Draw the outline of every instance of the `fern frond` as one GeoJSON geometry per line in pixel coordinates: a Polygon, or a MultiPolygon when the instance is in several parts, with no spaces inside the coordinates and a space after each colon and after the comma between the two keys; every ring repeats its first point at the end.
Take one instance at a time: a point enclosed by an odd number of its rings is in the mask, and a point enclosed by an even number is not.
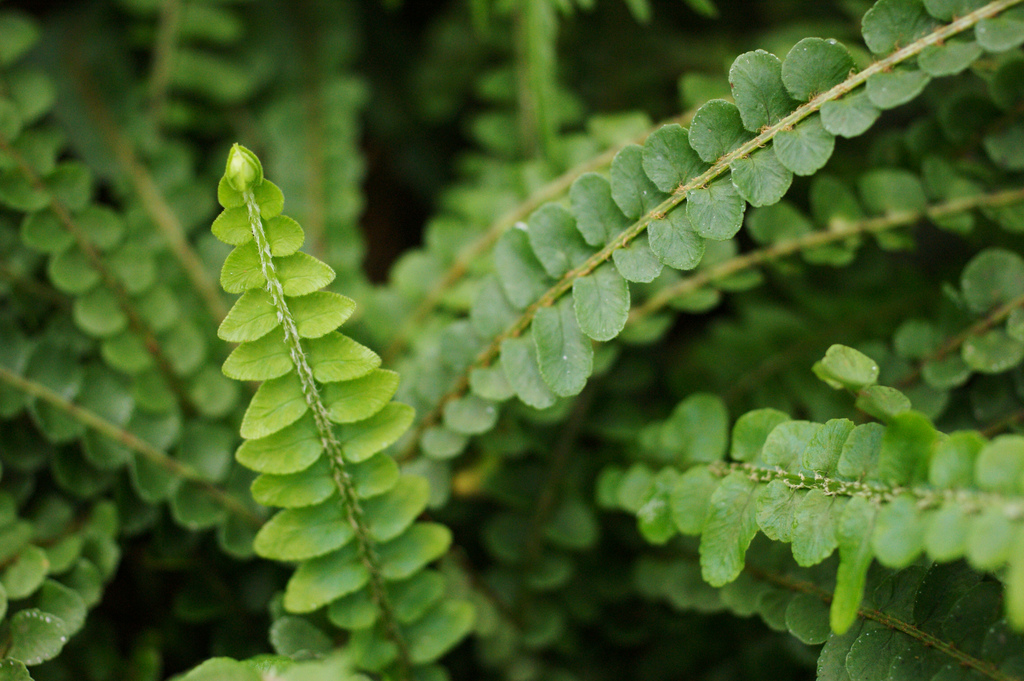
{"type": "Polygon", "coordinates": [[[253,484],[253,493],[261,502],[285,507],[259,531],[253,546],[262,557],[301,563],[284,591],[284,607],[300,614],[327,607],[328,616],[337,626],[354,631],[350,645],[359,666],[376,670],[391,666],[405,679],[418,667],[434,661],[465,634],[473,619],[470,604],[447,600],[403,616],[405,605],[398,595],[416,598],[416,591],[399,587],[447,550],[451,534],[441,525],[413,522],[426,506],[429,485],[422,478],[399,474],[395,463],[383,450],[398,439],[413,420],[412,408],[390,401],[398,385],[398,374],[377,368],[378,357],[334,330],[351,314],[355,303],[341,295],[318,291],[335,278],[331,268],[298,250],[303,234],[297,222],[281,215],[284,202],[281,190],[263,177],[262,165],[253,153],[237,145],[233,146],[217,194],[225,209],[211,227],[218,238],[235,246],[222,268],[222,285],[230,292],[243,293],[218,329],[223,339],[242,343],[225,365],[225,372],[239,380],[266,379],[255,394],[241,423],[241,433],[248,440],[237,452],[238,461],[263,473],[253,484]],[[366,617],[353,621],[350,602],[361,599],[366,617]],[[282,364],[268,375],[263,369],[282,364]]]}

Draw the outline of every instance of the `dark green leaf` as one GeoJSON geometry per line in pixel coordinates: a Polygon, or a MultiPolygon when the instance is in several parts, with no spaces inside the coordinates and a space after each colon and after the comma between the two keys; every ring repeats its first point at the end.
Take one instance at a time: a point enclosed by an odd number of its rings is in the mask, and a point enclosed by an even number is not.
{"type": "Polygon", "coordinates": [[[690,145],[687,130],[676,124],[671,124],[662,127],[648,137],[644,144],[642,156],[644,171],[661,192],[672,193],[687,181],[703,172],[708,167],[697,154],[690,145]]]}
{"type": "Polygon", "coordinates": [[[712,163],[728,152],[752,138],[751,134],[745,130],[740,112],[736,105],[724,100],[712,100],[703,105],[696,113],[691,123],[688,134],[690,145],[705,162],[712,163]]]}
{"type": "Polygon", "coordinates": [[[797,43],[787,54],[781,68],[781,78],[790,95],[801,101],[807,101],[844,81],[850,74],[854,66],[853,60],[846,48],[837,41],[818,38],[805,38],[797,43]]]}
{"type": "Polygon", "coordinates": [[[793,173],[778,161],[773,146],[756,151],[748,156],[734,160],[730,165],[732,182],[741,196],[753,206],[767,206],[778,202],[788,190],[792,182],[793,173]]]}
{"type": "Polygon", "coordinates": [[[866,86],[866,94],[871,103],[881,109],[891,109],[911,101],[918,96],[929,82],[931,78],[926,72],[914,69],[896,67],[890,71],[875,74],[868,79],[866,86]]]}
{"type": "Polygon", "coordinates": [[[570,202],[572,211],[576,218],[577,229],[582,233],[587,244],[596,247],[604,246],[617,234],[627,227],[631,221],[624,215],[612,197],[611,185],[603,176],[592,172],[581,175],[573,184],[570,190],[570,202]]]}
{"type": "Polygon", "coordinates": [[[711,496],[708,514],[700,542],[700,562],[703,579],[713,586],[720,587],[734,580],[743,569],[746,551],[757,530],[754,503],[759,486],[743,472],[734,472],[724,479],[711,496]]]}
{"type": "Polygon", "coordinates": [[[518,309],[523,309],[539,298],[547,291],[551,283],[546,271],[535,255],[529,243],[529,238],[523,229],[513,228],[504,233],[494,248],[494,261],[496,271],[508,300],[518,309]]]}
{"type": "Polygon", "coordinates": [[[832,100],[824,103],[820,110],[822,124],[826,131],[835,135],[849,138],[859,136],[868,130],[881,114],[881,110],[872,103],[865,89],[860,89],[837,100],[832,100]]]}
{"type": "Polygon", "coordinates": [[[869,48],[876,55],[886,54],[909,44],[932,31],[940,24],[928,14],[920,0],[880,0],[863,16],[862,27],[863,37],[869,48]]]}
{"type": "Polygon", "coordinates": [[[555,396],[541,376],[531,330],[519,337],[505,339],[501,345],[501,365],[507,379],[518,397],[526,404],[537,409],[545,409],[555,404],[555,396]]]}
{"type": "Polygon", "coordinates": [[[812,116],[799,123],[792,129],[780,131],[775,137],[773,148],[779,162],[795,174],[801,176],[812,175],[825,165],[832,153],[835,142],[835,137],[823,127],[821,116],[812,116]]]}
{"type": "Polygon", "coordinates": [[[536,345],[537,361],[541,375],[554,394],[565,397],[578,394],[583,388],[593,369],[593,351],[590,339],[580,330],[571,300],[564,300],[551,307],[544,307],[538,310],[533,322],[533,337],[536,345]]]}
{"type": "Polygon", "coordinates": [[[610,172],[612,197],[622,212],[628,218],[635,220],[655,209],[667,196],[649,179],[643,168],[643,151],[639,145],[627,145],[614,157],[610,172]]]}
{"type": "Polygon", "coordinates": [[[918,66],[928,75],[935,77],[954,75],[964,70],[980,57],[983,51],[981,46],[975,42],[958,42],[950,41],[940,45],[931,45],[925,48],[918,56],[918,66]]]}
{"type": "Polygon", "coordinates": [[[781,62],[776,56],[762,50],[743,53],[733,62],[729,72],[729,80],[734,98],[744,126],[748,130],[756,133],[766,126],[776,124],[794,108],[796,104],[790,97],[783,84],[781,62]]]}
{"type": "Polygon", "coordinates": [[[581,232],[577,230],[572,214],[557,204],[545,204],[529,217],[528,239],[534,253],[548,274],[555,279],[561,277],[570,269],[583,263],[593,252],[584,240],[581,232]]]}
{"type": "Polygon", "coordinates": [[[662,271],[663,265],[651,249],[647,233],[643,233],[632,240],[628,245],[613,252],[613,261],[619,273],[628,281],[646,283],[653,281],[662,271]]]}
{"type": "MultiPolygon", "coordinates": [[[[630,305],[630,294],[627,282],[611,263],[604,263],[587,276],[578,278],[573,283],[573,300],[575,313],[580,329],[589,337],[598,341],[607,341],[616,337],[625,325],[628,317],[630,305]]],[[[672,215],[682,215],[682,211],[675,211],[672,215]]],[[[655,222],[648,228],[654,230],[655,222]]],[[[652,250],[654,237],[652,232],[652,250]]]]}
{"type": "Polygon", "coordinates": [[[684,211],[678,209],[671,212],[666,218],[652,221],[648,226],[648,233],[651,249],[663,263],[677,269],[687,270],[695,268],[699,263],[705,251],[705,239],[696,233],[684,211]]]}
{"type": "Polygon", "coordinates": [[[741,228],[746,204],[731,181],[720,180],[704,188],[692,190],[687,194],[686,215],[698,235],[704,238],[722,241],[732,238],[741,228]]]}

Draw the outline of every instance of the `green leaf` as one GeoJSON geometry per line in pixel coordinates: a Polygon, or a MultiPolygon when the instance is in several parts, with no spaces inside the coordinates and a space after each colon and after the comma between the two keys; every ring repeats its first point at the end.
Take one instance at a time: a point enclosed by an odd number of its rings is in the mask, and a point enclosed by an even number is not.
{"type": "Polygon", "coordinates": [[[769,435],[778,425],[790,420],[788,415],[780,411],[772,409],[757,409],[742,415],[737,420],[733,429],[729,456],[738,461],[754,462],[762,459],[762,450],[769,435]]]}
{"type": "Polygon", "coordinates": [[[855,63],[846,48],[837,41],[818,38],[805,38],[797,43],[787,54],[781,66],[781,80],[791,96],[800,101],[807,101],[844,81],[851,73],[855,63]]]}
{"type": "Polygon", "coordinates": [[[836,528],[836,534],[840,556],[840,562],[836,576],[836,586],[830,610],[830,622],[832,630],[837,634],[844,634],[856,620],[857,614],[863,595],[868,568],[872,560],[871,543],[877,509],[867,498],[857,496],[852,498],[843,509],[836,528]]]}
{"type": "Polygon", "coordinates": [[[225,361],[222,368],[224,375],[235,380],[244,380],[263,381],[280,377],[292,371],[294,366],[289,353],[288,346],[285,342],[283,330],[275,329],[256,341],[246,342],[235,348],[225,361]]]}
{"type": "Polygon", "coordinates": [[[290,297],[303,296],[318,290],[330,284],[335,278],[335,271],[324,263],[314,257],[302,252],[297,252],[292,255],[274,259],[274,263],[285,295],[290,297]]]}
{"type": "Polygon", "coordinates": [[[364,512],[371,537],[376,541],[383,542],[393,539],[405,531],[426,507],[430,492],[428,481],[419,476],[403,475],[393,488],[383,495],[371,498],[364,503],[364,512]]]}
{"type": "Polygon", "coordinates": [[[825,423],[814,435],[801,455],[801,463],[803,467],[829,476],[833,475],[836,470],[843,449],[847,440],[854,430],[854,423],[847,419],[832,419],[825,423]]]}
{"type": "Polygon", "coordinates": [[[1017,535],[1013,543],[1008,560],[1009,566],[1004,579],[1006,587],[1006,604],[1007,618],[1011,626],[1016,630],[1024,629],[1024,540],[1024,531],[1018,530],[1017,535]]]}
{"type": "Polygon", "coordinates": [[[926,517],[926,525],[924,537],[924,545],[930,557],[937,561],[949,561],[958,559],[965,555],[967,550],[967,542],[971,526],[970,517],[961,506],[953,503],[944,506],[926,517]]]}
{"type": "Polygon", "coordinates": [[[812,367],[816,376],[834,389],[845,389],[856,392],[876,382],[879,374],[879,367],[873,360],[855,349],[840,345],[832,345],[826,352],[826,356],[812,367]]]}
{"type": "Polygon", "coordinates": [[[991,374],[1002,373],[1019,365],[1024,357],[1024,342],[1011,337],[1001,329],[992,329],[979,336],[972,336],[966,339],[961,347],[961,356],[966,366],[977,372],[991,374]]]}
{"type": "Polygon", "coordinates": [[[518,227],[505,232],[495,246],[493,257],[496,271],[508,300],[518,309],[523,309],[542,296],[547,290],[551,283],[546,271],[535,255],[526,232],[518,227]]]}
{"type": "Polygon", "coordinates": [[[576,226],[589,246],[602,247],[632,222],[622,212],[612,197],[611,185],[607,179],[596,173],[590,172],[582,175],[573,182],[569,193],[571,208],[576,220],[576,226]]]}
{"type": "Polygon", "coordinates": [[[792,553],[798,565],[805,567],[816,565],[829,557],[839,544],[836,535],[836,522],[846,502],[840,497],[828,496],[818,489],[812,489],[800,498],[793,512],[792,553]]]}
{"type": "Polygon", "coordinates": [[[706,170],[708,166],[697,154],[689,144],[688,131],[677,124],[671,124],[662,127],[648,137],[644,144],[642,153],[643,169],[660,191],[672,194],[680,186],[706,170]]]}
{"type": "Polygon", "coordinates": [[[628,281],[633,282],[648,283],[654,280],[662,271],[663,265],[651,249],[648,234],[644,233],[636,237],[627,245],[614,251],[612,255],[615,266],[619,273],[628,281]]]}
{"type": "Polygon", "coordinates": [[[211,229],[214,235],[220,240],[230,245],[239,246],[253,240],[253,236],[247,208],[243,204],[224,209],[213,222],[211,229]]]}
{"type": "Polygon", "coordinates": [[[665,468],[654,477],[651,485],[641,499],[642,503],[637,511],[638,529],[647,542],[658,545],[663,544],[676,534],[676,527],[674,523],[670,501],[679,474],[672,468],[665,468]]]}
{"type": "Polygon", "coordinates": [[[907,411],[911,408],[911,400],[901,392],[891,387],[873,385],[863,389],[858,396],[855,404],[856,408],[871,416],[886,422],[890,421],[894,416],[907,411]]]}
{"type": "Polygon", "coordinates": [[[500,366],[493,365],[486,367],[475,367],[471,369],[469,376],[470,389],[475,394],[485,399],[501,402],[510,399],[515,394],[504,373],[500,366]]]}
{"type": "Polygon", "coordinates": [[[457,433],[468,435],[475,435],[487,432],[495,426],[499,415],[499,410],[495,403],[472,394],[452,400],[444,405],[443,413],[444,425],[449,429],[457,433]]]}
{"type": "Polygon", "coordinates": [[[560,278],[569,270],[585,262],[593,252],[583,239],[581,232],[577,230],[573,216],[569,211],[557,204],[550,203],[541,207],[530,216],[527,234],[530,246],[547,273],[554,278],[560,278]]]}
{"type": "Polygon", "coordinates": [[[571,301],[563,300],[554,306],[539,308],[532,325],[537,357],[537,363],[542,377],[554,394],[565,397],[579,394],[593,370],[593,352],[591,340],[580,330],[571,301]]]}
{"type": "Polygon", "coordinates": [[[1024,155],[1021,151],[1021,144],[1024,139],[1024,125],[1017,122],[988,132],[983,139],[984,148],[990,159],[999,166],[1009,171],[1019,171],[1024,169],[1024,155]]]}
{"type": "Polygon", "coordinates": [[[729,72],[729,83],[744,126],[750,131],[758,132],[763,128],[777,123],[794,109],[797,104],[790,97],[783,84],[781,62],[776,56],[762,50],[743,53],[733,62],[729,72]]]}
{"type": "Polygon", "coordinates": [[[786,626],[793,635],[804,644],[811,645],[817,645],[825,642],[829,637],[830,631],[828,605],[820,598],[811,594],[797,594],[790,601],[786,609],[785,618],[786,626]]]}
{"type": "Polygon", "coordinates": [[[32,608],[19,611],[9,618],[7,625],[8,629],[9,642],[5,652],[5,657],[17,660],[28,666],[33,666],[54,658],[59,654],[68,639],[68,627],[61,618],[36,608],[32,608]]]}
{"type": "Polygon", "coordinates": [[[754,502],[759,488],[744,472],[733,472],[723,480],[711,496],[708,514],[700,541],[700,561],[702,577],[712,586],[720,587],[734,580],[743,569],[746,551],[757,530],[754,502]]]}
{"type": "Polygon", "coordinates": [[[0,64],[7,66],[11,65],[36,44],[39,38],[40,31],[33,20],[26,16],[16,12],[6,11],[0,17],[0,64]]]}
{"type": "Polygon", "coordinates": [[[648,178],[643,167],[643,152],[640,146],[633,144],[622,148],[613,160],[610,171],[612,197],[624,215],[628,218],[635,220],[655,209],[667,196],[648,178]]]}
{"type": "Polygon", "coordinates": [[[400,378],[398,374],[390,370],[376,369],[366,375],[350,381],[327,384],[321,393],[331,421],[340,424],[347,424],[367,419],[380,411],[392,398],[397,390],[400,378]]]}
{"type": "Polygon", "coordinates": [[[694,393],[678,404],[669,417],[661,426],[660,445],[674,454],[678,464],[717,461],[724,457],[727,445],[729,416],[725,403],[716,395],[708,393],[694,393]]]}
{"type": "Polygon", "coordinates": [[[1003,52],[1017,47],[1024,43],[1024,16],[1017,7],[1003,12],[1000,16],[980,20],[975,27],[975,36],[979,44],[986,50],[990,52],[1003,52]]]}
{"type": "Polygon", "coordinates": [[[304,241],[304,233],[301,227],[294,219],[283,215],[279,215],[263,224],[266,237],[271,249],[271,255],[276,258],[285,256],[289,256],[298,251],[304,241]]]}
{"type": "Polygon", "coordinates": [[[439,658],[469,633],[475,620],[475,610],[469,602],[458,600],[444,600],[428,612],[416,623],[407,627],[404,632],[408,643],[410,656],[413,663],[420,664],[431,662],[439,658]]]}
{"type": "Polygon", "coordinates": [[[740,111],[735,104],[722,100],[711,100],[699,108],[692,120],[688,135],[690,144],[704,162],[713,163],[722,156],[753,137],[744,127],[740,111]]]}
{"type": "Polygon", "coordinates": [[[77,326],[90,335],[98,337],[110,337],[124,330],[128,324],[128,317],[122,310],[121,305],[114,293],[104,287],[98,287],[75,299],[73,307],[73,315],[77,326]]]}
{"type": "Polygon", "coordinates": [[[949,41],[939,45],[929,45],[919,54],[917,63],[921,70],[930,76],[935,77],[954,75],[964,70],[982,55],[983,51],[981,46],[975,42],[959,42],[949,41]]]}
{"type": "Polygon", "coordinates": [[[862,22],[862,31],[864,39],[872,53],[877,55],[886,54],[911,43],[929,33],[939,26],[939,22],[929,16],[920,0],[880,0],[864,14],[862,22]]]}
{"type": "Polygon", "coordinates": [[[999,305],[1010,302],[1024,295],[1024,259],[1014,252],[997,248],[988,248],[972,258],[963,271],[961,277],[961,288],[964,300],[971,311],[977,314],[984,314],[999,305]]]}
{"type": "Polygon", "coordinates": [[[967,537],[967,560],[976,570],[991,571],[999,569],[1006,563],[1013,549],[1012,543],[1020,529],[1008,518],[1003,510],[997,507],[987,507],[973,519],[967,537]]]}
{"type": "Polygon", "coordinates": [[[181,677],[181,681],[261,681],[261,675],[241,662],[229,658],[219,657],[207,660],[181,677]]]}
{"type": "Polygon", "coordinates": [[[489,275],[480,284],[479,291],[473,301],[470,313],[470,320],[472,327],[480,338],[492,338],[502,333],[514,323],[518,316],[502,289],[501,285],[495,276],[489,275]]]}
{"type": "Polygon", "coordinates": [[[343,597],[331,603],[328,609],[328,619],[336,626],[343,629],[352,630],[366,629],[372,626],[376,620],[379,610],[368,590],[364,589],[343,597]]]}
{"type": "Polygon", "coordinates": [[[773,147],[768,147],[756,151],[749,155],[735,160],[730,165],[732,182],[741,196],[753,206],[766,206],[777,203],[788,190],[792,182],[793,173],[779,162],[773,147]]]}
{"type": "Polygon", "coordinates": [[[924,549],[925,522],[923,516],[916,507],[916,499],[909,496],[901,496],[881,508],[876,518],[872,541],[872,549],[881,564],[894,568],[903,568],[914,562],[924,549]]]}
{"type": "Polygon", "coordinates": [[[378,546],[378,552],[383,576],[388,580],[402,580],[410,578],[428,564],[439,558],[447,552],[451,544],[452,538],[451,531],[445,526],[435,523],[421,523],[415,524],[397,538],[378,546]]]}
{"type": "MultiPolygon", "coordinates": [[[[581,330],[592,339],[599,341],[607,341],[616,337],[626,324],[630,306],[630,294],[628,284],[611,263],[604,263],[587,276],[578,278],[573,283],[573,303],[577,321],[581,330]]],[[[673,215],[682,213],[678,210],[673,215]]],[[[649,228],[654,229],[654,222],[649,228]]]]}
{"type": "Polygon", "coordinates": [[[260,258],[255,241],[250,241],[242,245],[238,246],[227,256],[222,267],[220,277],[220,283],[223,289],[230,293],[242,293],[247,290],[265,286],[266,280],[262,272],[260,258]]]}
{"type": "Polygon", "coordinates": [[[380,357],[370,349],[339,333],[329,333],[319,338],[311,339],[305,344],[309,361],[315,379],[323,383],[346,381],[362,377],[379,367],[381,363],[380,357]]]}
{"type": "Polygon", "coordinates": [[[881,480],[891,484],[904,485],[926,478],[933,446],[938,435],[931,423],[924,415],[912,410],[892,417],[882,439],[878,462],[878,474],[881,480]]]}
{"type": "Polygon", "coordinates": [[[394,487],[400,476],[398,465],[392,457],[386,454],[380,453],[348,467],[357,496],[364,499],[373,497],[383,493],[394,487]]]}
{"type": "Polygon", "coordinates": [[[251,491],[254,500],[262,505],[286,508],[298,508],[313,505],[324,501],[335,492],[335,484],[331,476],[331,469],[326,458],[322,458],[301,472],[282,475],[262,474],[253,481],[251,491]]]}
{"type": "Polygon", "coordinates": [[[984,445],[977,454],[974,476],[977,486],[984,490],[1010,495],[1016,494],[1020,491],[1024,469],[1024,436],[1014,435],[1001,435],[984,445]]]}
{"type": "MultiPolygon", "coordinates": [[[[269,639],[273,648],[278,654],[301,659],[324,656],[330,653],[334,647],[332,640],[319,628],[307,620],[296,616],[284,616],[276,619],[271,626],[269,633],[269,639]]],[[[232,679],[228,681],[248,681],[248,679],[232,679]]]]}
{"type": "Polygon", "coordinates": [[[866,89],[860,89],[837,100],[832,100],[824,103],[820,110],[820,116],[824,129],[834,135],[850,138],[861,135],[871,127],[881,114],[881,110],[872,103],[866,89]]]}
{"type": "Polygon", "coordinates": [[[354,592],[364,586],[369,581],[369,573],[361,561],[353,545],[348,545],[337,551],[302,563],[289,579],[284,595],[284,607],[291,613],[309,613],[341,597],[354,592]]]}
{"type": "Polygon", "coordinates": [[[396,617],[401,623],[406,624],[419,620],[430,607],[436,603],[444,596],[445,588],[445,580],[442,575],[431,570],[416,572],[413,577],[389,585],[389,591],[394,603],[396,617]]]}
{"type": "Polygon", "coordinates": [[[821,116],[812,116],[799,123],[792,129],[780,131],[775,137],[773,148],[779,162],[796,175],[805,176],[814,174],[826,164],[834,149],[835,137],[822,126],[821,116]]]}
{"type": "Polygon", "coordinates": [[[309,410],[309,405],[303,392],[301,383],[297,375],[291,374],[264,382],[258,389],[244,415],[240,429],[242,437],[246,439],[262,438],[277,432],[296,421],[309,410]]]}
{"type": "Polygon", "coordinates": [[[17,556],[0,574],[0,583],[6,592],[8,598],[14,600],[23,599],[34,593],[43,583],[49,567],[49,563],[46,553],[42,548],[32,545],[27,545],[17,556]]]}
{"type": "Polygon", "coordinates": [[[44,210],[27,214],[21,225],[21,237],[23,242],[31,248],[45,253],[56,254],[66,250],[74,243],[74,237],[63,225],[52,211],[44,210]]]}
{"type": "Polygon", "coordinates": [[[695,536],[700,534],[704,526],[710,505],[710,499],[720,480],[704,466],[695,466],[677,478],[669,500],[673,520],[679,533],[695,536]]]}
{"type": "Polygon", "coordinates": [[[218,329],[218,337],[229,342],[241,342],[257,340],[279,325],[277,311],[269,294],[264,290],[253,290],[245,293],[235,302],[218,329]]]}
{"type": "Polygon", "coordinates": [[[692,190],[687,194],[686,215],[698,235],[707,239],[722,241],[732,238],[741,228],[746,204],[731,181],[720,180],[704,188],[692,190]]]}
{"type": "Polygon", "coordinates": [[[930,81],[931,77],[924,71],[898,67],[890,71],[874,74],[868,79],[865,90],[868,98],[872,104],[881,109],[891,109],[909,102],[916,98],[930,81]]]}
{"type": "Polygon", "coordinates": [[[756,516],[757,524],[767,537],[775,541],[791,542],[793,538],[794,522],[794,513],[797,505],[806,493],[794,489],[781,480],[773,480],[757,495],[756,506],[756,516]]]}
{"type": "Polygon", "coordinates": [[[298,561],[325,555],[346,545],[353,538],[353,530],[338,498],[332,497],[322,503],[314,506],[280,511],[265,524],[256,535],[253,547],[258,556],[270,559],[286,561],[298,561]]]}
{"type": "Polygon", "coordinates": [[[501,345],[500,361],[507,380],[521,401],[528,405],[537,409],[546,409],[555,403],[555,396],[541,376],[531,330],[518,337],[505,339],[501,345]]]}
{"type": "Polygon", "coordinates": [[[288,303],[301,338],[318,338],[336,329],[348,319],[355,310],[355,302],[345,296],[336,293],[324,291],[317,291],[305,296],[290,299],[288,303]]]}
{"type": "Polygon", "coordinates": [[[236,459],[243,465],[260,473],[285,474],[301,471],[313,464],[320,456],[322,449],[319,433],[311,416],[300,419],[291,425],[264,438],[248,440],[241,445],[236,453],[236,459]]]}
{"type": "Polygon", "coordinates": [[[415,410],[407,405],[393,402],[387,404],[371,417],[358,422],[342,425],[340,436],[345,457],[349,461],[355,463],[361,462],[397,441],[408,429],[415,416],[415,410]]]}

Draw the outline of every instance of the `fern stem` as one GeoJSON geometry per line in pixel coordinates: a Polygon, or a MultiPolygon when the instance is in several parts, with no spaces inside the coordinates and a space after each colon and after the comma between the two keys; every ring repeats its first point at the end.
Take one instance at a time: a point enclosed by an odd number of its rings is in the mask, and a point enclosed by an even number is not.
{"type": "Polygon", "coordinates": [[[895,386],[899,388],[904,388],[915,383],[920,379],[923,368],[929,362],[941,360],[957,350],[968,340],[981,335],[1005,319],[1015,310],[1024,306],[1024,294],[994,309],[987,315],[960,333],[954,336],[934,351],[920,360],[912,371],[904,377],[895,386]]]}
{"type": "Polygon", "coordinates": [[[694,117],[695,109],[661,122],[628,141],[612,146],[604,152],[570,169],[538,189],[514,207],[501,215],[474,241],[462,248],[445,273],[426,294],[418,306],[402,325],[391,344],[382,355],[383,361],[388,364],[406,347],[417,331],[436,308],[446,293],[467,274],[471,264],[491,249],[502,235],[517,223],[524,220],[534,211],[545,203],[558,199],[568,191],[576,179],[585,173],[597,171],[609,166],[621,149],[630,144],[640,144],[651,134],[663,126],[674,123],[685,125],[694,117]]]}
{"type": "Polygon", "coordinates": [[[149,99],[150,115],[155,124],[159,127],[162,121],[174,62],[175,50],[180,26],[181,0],[164,0],[161,7],[159,24],[157,32],[150,77],[149,99]]]}
{"type": "Polygon", "coordinates": [[[402,679],[412,679],[410,652],[399,628],[396,614],[387,594],[381,567],[352,479],[346,468],[341,446],[336,437],[306,353],[302,345],[293,314],[289,308],[271,253],[271,249],[262,222],[259,206],[251,189],[243,193],[251,230],[254,237],[263,275],[267,282],[266,288],[278,313],[286,344],[302,388],[303,394],[312,414],[321,442],[332,472],[332,476],[348,521],[353,530],[361,562],[368,572],[372,594],[381,612],[381,617],[388,636],[396,644],[402,679]]]}
{"type": "Polygon", "coordinates": [[[515,322],[488,345],[460,375],[452,389],[439,399],[437,405],[420,420],[410,446],[403,454],[403,458],[410,457],[415,450],[420,436],[425,429],[438,421],[446,404],[464,394],[469,386],[469,373],[475,368],[488,365],[499,356],[501,344],[505,339],[518,336],[528,328],[539,309],[553,305],[562,295],[571,290],[575,281],[589,274],[612,257],[614,252],[625,247],[655,220],[660,219],[685,200],[689,191],[703,187],[728,170],[733,161],[744,157],[771,142],[778,133],[787,130],[819,110],[824,103],[840,98],[866,82],[871,76],[891,70],[895,66],[917,55],[928,46],[942,43],[984,19],[992,17],[1024,0],[997,0],[942,27],[878,61],[800,106],[773,126],[766,127],[759,135],[722,156],[706,171],[678,187],[672,195],[614,238],[611,242],[580,265],[566,272],[561,279],[524,310],[515,322]]]}
{"type": "Polygon", "coordinates": [[[130,142],[117,126],[107,106],[93,88],[91,76],[81,64],[85,63],[84,57],[77,51],[69,57],[70,67],[75,76],[75,83],[91,117],[109,146],[124,175],[131,183],[145,211],[160,232],[181,266],[186,276],[202,299],[209,314],[218,323],[226,316],[228,309],[223,300],[219,289],[188,240],[181,222],[170,207],[146,166],[139,161],[130,142]]]}
{"type": "MultiPolygon", "coordinates": [[[[711,283],[742,271],[774,261],[790,255],[866,233],[877,233],[900,227],[911,226],[926,218],[933,220],[982,207],[998,207],[1010,205],[1024,201],[1024,187],[955,199],[928,207],[920,211],[908,211],[855,221],[833,221],[828,230],[815,232],[796,238],[778,242],[770,246],[734,257],[658,291],[642,305],[631,311],[628,323],[635,323],[667,305],[669,301],[693,292],[711,283]]],[[[1022,299],[1005,310],[1001,309],[1003,319],[1014,308],[1024,304],[1022,299]]],[[[998,319],[991,322],[978,332],[988,330],[998,319]]]]}
{"type": "Polygon", "coordinates": [[[745,472],[754,481],[767,483],[778,479],[792,489],[817,489],[827,496],[862,497],[878,504],[890,502],[900,496],[910,495],[916,499],[917,506],[922,509],[935,508],[945,504],[953,504],[970,514],[979,513],[987,508],[1000,507],[1006,518],[1015,521],[1024,518],[1024,496],[1011,497],[1001,493],[961,489],[941,489],[928,486],[893,486],[878,482],[867,482],[834,478],[817,473],[813,475],[790,472],[775,466],[771,467],[745,462],[728,462],[720,461],[707,465],[708,470],[716,476],[723,477],[737,471],[745,472]]]}
{"type": "Polygon", "coordinates": [[[127,317],[129,327],[142,338],[146,350],[153,358],[161,374],[180,402],[188,408],[192,410],[192,401],[185,388],[166,355],[165,355],[155,334],[136,308],[128,292],[105,264],[100,253],[89,240],[70,213],[66,206],[50,193],[42,179],[17,150],[13,148],[6,138],[0,135],[0,151],[12,158],[35,189],[47,193],[50,197],[49,207],[67,232],[72,236],[77,246],[86,257],[92,267],[99,275],[103,285],[115,296],[119,308],[127,317]]]}
{"type": "Polygon", "coordinates": [[[122,445],[175,476],[195,484],[219,505],[229,512],[238,516],[255,528],[262,526],[263,519],[241,500],[202,476],[193,468],[169,456],[130,432],[110,422],[93,412],[65,399],[44,385],[18,375],[0,365],[0,381],[35,398],[43,400],[85,426],[122,445]]]}

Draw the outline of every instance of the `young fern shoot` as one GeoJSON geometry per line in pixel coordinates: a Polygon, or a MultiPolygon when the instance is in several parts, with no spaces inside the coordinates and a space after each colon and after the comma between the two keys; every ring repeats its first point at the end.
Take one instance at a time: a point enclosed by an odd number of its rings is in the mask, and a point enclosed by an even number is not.
{"type": "Polygon", "coordinates": [[[261,557],[299,564],[284,593],[285,610],[304,614],[327,607],[327,618],[338,627],[353,631],[348,643],[357,665],[365,669],[390,672],[396,679],[417,676],[468,632],[474,614],[469,603],[444,598],[445,579],[425,566],[446,552],[452,538],[446,526],[414,521],[426,507],[429,490],[425,479],[401,474],[394,459],[382,452],[405,432],[413,420],[413,408],[391,401],[400,382],[396,373],[381,369],[378,354],[335,331],[353,312],[356,303],[342,295],[320,290],[335,278],[332,268],[301,251],[303,228],[282,213],[284,200],[281,191],[264,177],[261,163],[249,149],[233,145],[217,193],[224,210],[211,227],[218,239],[235,246],[222,268],[221,284],[229,293],[242,293],[217,331],[222,340],[240,343],[224,363],[223,372],[233,379],[262,381],[243,417],[238,462],[259,473],[251,488],[257,502],[283,508],[257,534],[253,548],[261,557]]]}

